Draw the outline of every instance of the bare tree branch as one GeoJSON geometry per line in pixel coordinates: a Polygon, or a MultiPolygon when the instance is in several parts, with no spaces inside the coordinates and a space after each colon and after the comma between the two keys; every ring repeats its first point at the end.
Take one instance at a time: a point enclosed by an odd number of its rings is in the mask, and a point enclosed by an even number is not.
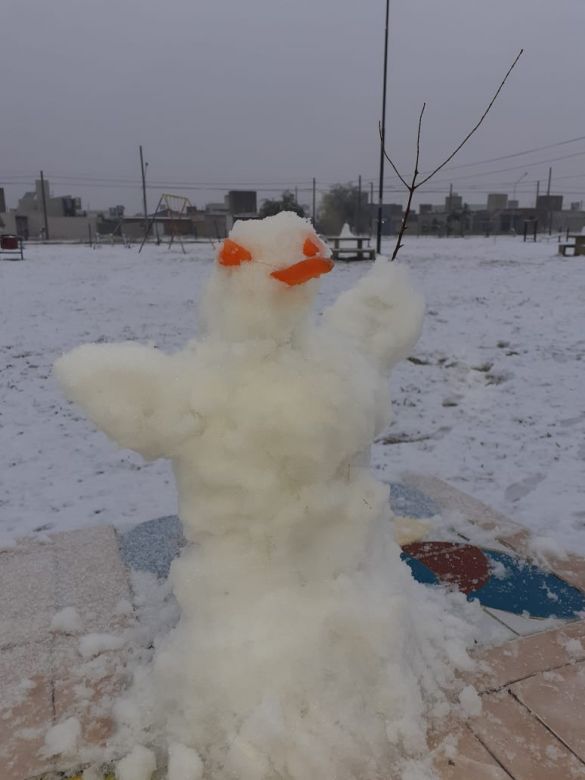
{"type": "MultiPolygon", "coordinates": [[[[393,161],[387,153],[384,147],[383,152],[384,156],[389,163],[400,180],[407,189],[409,185],[405,179],[402,175],[401,175],[393,161]]],[[[383,142],[381,123],[379,123],[379,133],[381,141],[383,142]]]]}
{"type": "MultiPolygon", "coordinates": [[[[420,147],[422,123],[426,103],[423,104],[419,117],[416,144],[416,151],[414,169],[410,185],[400,173],[385,149],[383,149],[384,156],[388,161],[399,178],[409,193],[406,206],[391,261],[395,259],[402,245],[402,239],[406,229],[411,210],[414,192],[430,180],[437,173],[449,163],[479,128],[488,114],[521,56],[525,50],[521,49],[503,79],[484,112],[477,123],[450,155],[439,165],[421,180],[417,181],[419,175],[420,147]]],[[[382,143],[384,142],[380,124],[379,131],[382,143]]]]}
{"type": "Polygon", "coordinates": [[[506,74],[499,86],[492,99],[477,123],[463,140],[447,158],[429,174],[419,182],[418,187],[422,186],[440,170],[447,165],[479,128],[489,112],[505,84],[512,71],[523,53],[524,49],[521,49],[506,74]]]}
{"type": "Polygon", "coordinates": [[[410,186],[407,185],[409,192],[406,208],[403,216],[397,240],[392,256],[391,261],[395,259],[402,245],[401,241],[407,226],[408,219],[410,215],[412,201],[414,193],[417,188],[416,180],[419,173],[418,167],[420,158],[420,144],[422,124],[423,115],[427,104],[423,103],[418,122],[415,163],[412,180],[410,186]]]}

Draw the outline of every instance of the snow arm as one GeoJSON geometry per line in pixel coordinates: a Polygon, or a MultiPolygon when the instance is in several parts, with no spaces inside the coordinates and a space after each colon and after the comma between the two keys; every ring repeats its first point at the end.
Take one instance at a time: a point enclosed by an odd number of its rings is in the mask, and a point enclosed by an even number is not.
{"type": "Polygon", "coordinates": [[[188,438],[198,433],[202,426],[201,417],[189,407],[189,383],[180,357],[166,355],[153,348],[129,342],[117,344],[89,344],[78,347],[60,358],[53,369],[66,398],[82,407],[94,424],[122,447],[132,449],[149,459],[172,455],[175,448],[188,438]]]}
{"type": "Polygon", "coordinates": [[[358,344],[359,348],[370,355],[386,373],[395,363],[407,356],[416,343],[420,335],[424,311],[424,298],[412,287],[406,267],[379,257],[371,270],[351,289],[340,295],[336,302],[323,314],[325,327],[331,327],[358,344]]]}

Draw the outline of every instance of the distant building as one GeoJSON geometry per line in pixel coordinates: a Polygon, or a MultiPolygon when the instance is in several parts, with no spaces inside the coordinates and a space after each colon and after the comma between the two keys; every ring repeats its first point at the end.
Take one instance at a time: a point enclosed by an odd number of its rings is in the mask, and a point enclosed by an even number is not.
{"type": "Polygon", "coordinates": [[[225,197],[225,201],[229,212],[234,219],[257,218],[257,195],[256,191],[240,190],[230,190],[225,197]]]}
{"type": "Polygon", "coordinates": [[[45,237],[44,207],[46,209],[50,240],[74,241],[87,240],[90,231],[96,232],[97,215],[88,215],[81,207],[81,199],[70,195],[51,197],[49,181],[44,179],[44,188],[41,180],[36,180],[34,191],[27,192],[19,200],[16,209],[12,209],[3,216],[4,228],[6,232],[14,232],[26,239],[45,237]]]}
{"type": "Polygon", "coordinates": [[[537,199],[536,206],[538,210],[546,211],[550,212],[555,211],[561,211],[563,203],[563,195],[539,195],[537,199]]]}
{"type": "Polygon", "coordinates": [[[429,214],[432,213],[433,209],[433,204],[423,204],[421,203],[418,210],[421,215],[425,214],[429,214]]]}
{"type": "Polygon", "coordinates": [[[487,199],[487,210],[491,212],[507,208],[508,204],[508,195],[503,193],[489,193],[487,199]]]}
{"type": "Polygon", "coordinates": [[[458,211],[462,209],[463,205],[463,197],[454,192],[445,198],[445,211],[448,212],[458,211]]]}
{"type": "Polygon", "coordinates": [[[510,209],[518,209],[519,207],[519,202],[518,200],[510,199],[507,206],[510,209]]]}
{"type": "Polygon", "coordinates": [[[6,202],[5,197],[4,188],[0,187],[0,214],[2,214],[6,212],[6,202]]]}
{"type": "MultiPolygon", "coordinates": [[[[382,205],[382,228],[381,232],[383,236],[395,235],[399,232],[404,213],[402,204],[391,203],[382,205]]],[[[369,204],[370,214],[374,231],[375,232],[378,218],[378,204],[369,204]]],[[[409,218],[414,222],[416,218],[412,212],[409,218]]]]}

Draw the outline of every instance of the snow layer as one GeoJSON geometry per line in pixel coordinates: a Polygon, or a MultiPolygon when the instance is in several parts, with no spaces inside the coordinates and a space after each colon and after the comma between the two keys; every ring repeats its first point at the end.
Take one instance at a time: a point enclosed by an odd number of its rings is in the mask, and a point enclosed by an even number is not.
{"type": "Polygon", "coordinates": [[[50,625],[51,631],[60,632],[67,634],[72,634],[79,633],[82,628],[82,621],[78,612],[74,607],[65,607],[57,612],[53,617],[50,625]]]}
{"type": "Polygon", "coordinates": [[[137,745],[134,749],[117,764],[116,773],[117,780],[150,780],[156,768],[156,759],[154,753],[143,746],[137,745]]]}
{"type": "MultiPolygon", "coordinates": [[[[414,355],[421,363],[402,362],[394,371],[391,387],[397,418],[390,431],[398,444],[373,446],[373,458],[381,478],[395,478],[402,468],[441,476],[566,548],[585,554],[585,480],[585,414],[583,410],[585,265],[577,259],[556,256],[556,242],[522,243],[521,238],[410,239],[401,253],[425,294],[428,308],[423,334],[414,355]]],[[[0,529],[3,545],[36,529],[64,530],[107,522],[125,529],[146,519],[176,512],[176,496],[168,462],[148,462],[129,451],[117,451],[75,408],[66,406],[50,372],[60,353],[85,341],[155,343],[167,352],[178,348],[196,332],[196,300],[212,264],[213,248],[203,245],[188,246],[188,255],[164,247],[146,246],[142,253],[121,247],[28,246],[25,262],[0,262],[0,358],[3,381],[0,391],[0,422],[3,445],[0,449],[0,529]]],[[[364,275],[371,263],[340,264],[323,280],[317,304],[320,310],[364,275]]]]}
{"type": "Polygon", "coordinates": [[[75,755],[76,750],[81,734],[81,726],[79,721],[76,717],[71,717],[66,720],[51,727],[45,736],[45,741],[42,749],[42,753],[47,756],[64,755],[71,756],[75,755]]]}

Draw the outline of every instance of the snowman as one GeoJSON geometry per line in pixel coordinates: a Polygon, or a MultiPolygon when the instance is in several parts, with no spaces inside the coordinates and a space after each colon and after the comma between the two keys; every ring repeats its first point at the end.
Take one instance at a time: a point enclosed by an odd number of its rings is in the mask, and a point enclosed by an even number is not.
{"type": "Polygon", "coordinates": [[[423,299],[410,285],[406,269],[381,257],[353,288],[342,294],[317,323],[310,314],[321,277],[333,269],[330,253],[309,222],[289,212],[259,221],[237,222],[222,245],[202,300],[200,336],[174,355],[133,343],[84,345],[60,358],[55,371],[67,397],[81,406],[96,426],[121,446],[151,458],[172,460],[187,547],[172,566],[170,578],[182,614],[176,628],[158,643],[150,671],[128,696],[153,715],[152,733],[193,759],[186,777],[211,780],[377,780],[400,777],[404,760],[425,752],[425,700],[436,695],[437,617],[424,612],[425,600],[402,560],[393,533],[387,486],[374,479],[369,463],[369,446],[390,420],[389,371],[413,347],[421,330],[423,299]]]}

